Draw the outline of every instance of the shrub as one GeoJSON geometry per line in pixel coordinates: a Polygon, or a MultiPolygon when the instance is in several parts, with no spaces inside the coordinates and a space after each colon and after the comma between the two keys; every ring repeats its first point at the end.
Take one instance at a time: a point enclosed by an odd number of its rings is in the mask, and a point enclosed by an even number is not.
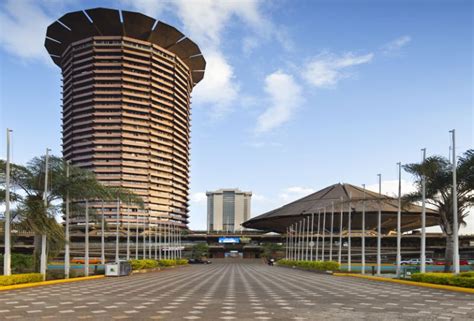
{"type": "Polygon", "coordinates": [[[177,265],[184,265],[188,264],[188,260],[186,259],[177,259],[176,262],[177,265]]]}
{"type": "Polygon", "coordinates": [[[163,267],[167,267],[174,266],[177,264],[176,260],[170,259],[160,259],[162,260],[158,260],[158,262],[159,266],[163,267]]]}
{"type": "Polygon", "coordinates": [[[280,265],[289,266],[293,266],[308,270],[329,271],[333,271],[341,269],[339,263],[332,261],[299,261],[284,259],[278,261],[279,266],[280,265]]]}
{"type": "Polygon", "coordinates": [[[5,286],[19,284],[28,283],[39,282],[43,281],[43,276],[39,273],[30,273],[26,274],[16,274],[8,276],[0,276],[0,286],[5,286]]]}
{"type": "Polygon", "coordinates": [[[130,260],[129,262],[131,263],[132,269],[133,270],[138,270],[145,269],[154,268],[158,267],[158,261],[157,261],[153,259],[141,259],[139,260],[130,260]]]}
{"type": "Polygon", "coordinates": [[[435,284],[448,285],[458,286],[463,287],[474,288],[474,272],[464,272],[457,275],[449,273],[416,273],[412,275],[411,279],[415,281],[435,284]]]}

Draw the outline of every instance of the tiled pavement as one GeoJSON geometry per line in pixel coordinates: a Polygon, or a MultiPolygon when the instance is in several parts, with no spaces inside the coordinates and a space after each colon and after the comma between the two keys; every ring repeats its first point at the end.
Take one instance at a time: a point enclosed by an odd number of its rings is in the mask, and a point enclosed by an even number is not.
{"type": "Polygon", "coordinates": [[[199,265],[121,278],[111,278],[0,292],[0,320],[84,320],[240,320],[436,320],[474,320],[474,295],[345,277],[335,277],[284,268],[272,267],[243,260],[209,265],[199,265]]]}

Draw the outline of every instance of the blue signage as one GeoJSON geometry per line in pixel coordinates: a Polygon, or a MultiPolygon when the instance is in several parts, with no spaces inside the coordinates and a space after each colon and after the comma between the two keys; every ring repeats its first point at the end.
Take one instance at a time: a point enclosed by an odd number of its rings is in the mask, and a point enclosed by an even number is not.
{"type": "Polygon", "coordinates": [[[219,239],[219,243],[230,243],[234,244],[236,243],[240,243],[240,238],[236,237],[220,237],[219,239]]]}

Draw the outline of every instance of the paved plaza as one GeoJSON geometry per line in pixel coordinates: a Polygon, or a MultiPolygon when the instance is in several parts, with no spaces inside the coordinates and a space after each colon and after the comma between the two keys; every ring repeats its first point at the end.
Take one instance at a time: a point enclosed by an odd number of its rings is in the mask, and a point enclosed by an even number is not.
{"type": "Polygon", "coordinates": [[[141,320],[360,320],[474,320],[474,295],[346,277],[336,277],[279,267],[272,267],[256,262],[241,260],[207,265],[197,265],[119,278],[109,278],[0,292],[0,320],[141,320]]]}

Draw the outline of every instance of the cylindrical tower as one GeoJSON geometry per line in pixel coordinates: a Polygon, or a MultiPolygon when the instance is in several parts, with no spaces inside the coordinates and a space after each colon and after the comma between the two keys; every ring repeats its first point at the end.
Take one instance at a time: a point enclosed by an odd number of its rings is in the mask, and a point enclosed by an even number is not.
{"type": "MultiPolygon", "coordinates": [[[[135,228],[143,229],[165,222],[185,228],[187,224],[188,212],[190,125],[190,95],[193,88],[204,76],[205,61],[197,45],[173,27],[139,13],[100,8],[67,13],[48,27],[45,45],[54,62],[61,67],[63,80],[63,156],[74,165],[92,170],[103,184],[130,189],[144,199],[144,210],[123,202],[120,206],[120,224],[130,223],[135,228]]],[[[115,224],[117,215],[116,204],[106,202],[105,211],[109,224],[115,224]]]]}

